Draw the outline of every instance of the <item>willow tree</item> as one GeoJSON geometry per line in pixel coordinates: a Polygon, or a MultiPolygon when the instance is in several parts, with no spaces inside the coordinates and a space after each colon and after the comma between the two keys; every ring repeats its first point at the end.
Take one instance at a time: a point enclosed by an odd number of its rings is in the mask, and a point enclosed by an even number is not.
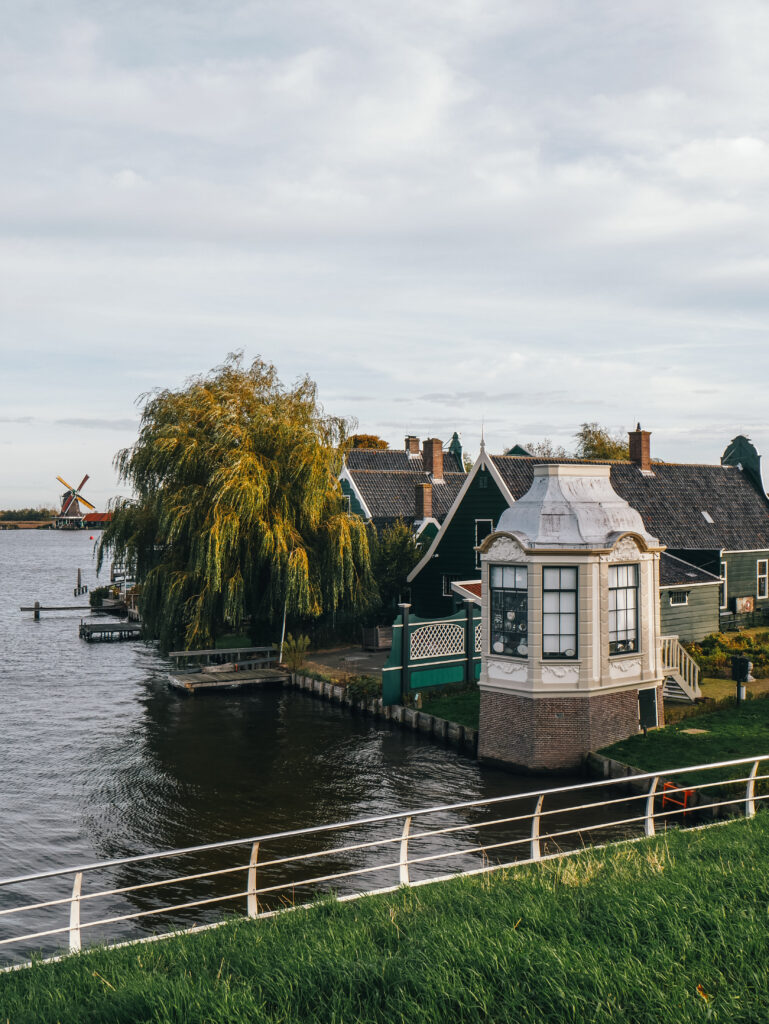
{"type": "Polygon", "coordinates": [[[361,519],[348,515],[338,480],[347,429],[346,421],[325,415],[318,401],[315,383],[305,376],[292,387],[282,386],[274,366],[259,359],[244,368],[241,356],[233,355],[209,374],[191,379],[181,391],[162,390],[145,397],[138,439],[132,447],[120,451],[114,460],[121,480],[132,486],[134,498],[115,502],[113,518],[99,545],[99,563],[107,554],[134,566],[141,587],[140,612],[147,627],[166,649],[181,642],[187,649],[209,646],[223,628],[239,630],[248,620],[278,626],[283,617],[307,619],[342,608],[365,609],[376,594],[370,563],[367,528],[361,519]]]}

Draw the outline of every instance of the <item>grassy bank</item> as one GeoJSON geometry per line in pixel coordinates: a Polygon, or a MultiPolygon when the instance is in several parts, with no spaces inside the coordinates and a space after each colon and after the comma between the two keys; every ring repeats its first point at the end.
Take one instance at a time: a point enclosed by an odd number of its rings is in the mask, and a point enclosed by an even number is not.
{"type": "Polygon", "coordinates": [[[427,690],[423,692],[423,708],[428,713],[444,719],[477,729],[479,717],[480,692],[477,688],[473,690],[445,693],[439,696],[431,696],[427,690]]]}
{"type": "Polygon", "coordinates": [[[744,702],[741,706],[731,703],[715,710],[684,719],[662,729],[634,736],[602,749],[600,753],[646,771],[747,757],[756,754],[769,754],[769,698],[760,698],[744,702]]]}
{"type": "Polygon", "coordinates": [[[123,949],[82,954],[61,963],[0,976],[0,1018],[14,1024],[130,1024],[168,1024],[282,1022],[513,1022],[673,1024],[708,1021],[748,1024],[767,1020],[769,1000],[767,905],[769,901],[769,813],[756,818],[698,832],[680,833],[554,862],[342,904],[332,902],[265,921],[242,922],[197,935],[123,949]]]}

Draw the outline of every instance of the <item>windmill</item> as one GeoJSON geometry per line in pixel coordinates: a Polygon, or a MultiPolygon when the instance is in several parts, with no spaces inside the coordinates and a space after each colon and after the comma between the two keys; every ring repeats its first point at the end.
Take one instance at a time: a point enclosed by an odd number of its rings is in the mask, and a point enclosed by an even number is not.
{"type": "Polygon", "coordinates": [[[84,514],[81,510],[80,503],[92,511],[96,508],[82,496],[82,489],[89,478],[87,474],[76,489],[60,476],[56,477],[67,489],[62,496],[62,503],[61,510],[56,517],[56,527],[61,528],[79,528],[83,526],[84,514]]]}

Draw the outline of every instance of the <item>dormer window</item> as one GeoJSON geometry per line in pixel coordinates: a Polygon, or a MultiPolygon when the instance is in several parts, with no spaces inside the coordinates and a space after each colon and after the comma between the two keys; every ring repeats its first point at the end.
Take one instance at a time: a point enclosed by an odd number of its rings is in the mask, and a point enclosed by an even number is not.
{"type": "Polygon", "coordinates": [[[634,564],[609,566],[609,655],[638,652],[638,566],[634,564]]]}
{"type": "Polygon", "coordinates": [[[528,571],[526,566],[508,566],[490,565],[489,586],[491,599],[490,622],[490,653],[500,655],[524,658],[528,657],[528,571]]]}

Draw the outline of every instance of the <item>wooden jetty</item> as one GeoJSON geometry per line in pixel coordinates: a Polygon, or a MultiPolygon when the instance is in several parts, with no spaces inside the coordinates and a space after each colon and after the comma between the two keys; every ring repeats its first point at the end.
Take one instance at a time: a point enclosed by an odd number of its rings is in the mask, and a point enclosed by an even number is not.
{"type": "Polygon", "coordinates": [[[169,686],[187,694],[233,691],[281,684],[289,680],[289,674],[277,664],[277,653],[272,647],[251,647],[247,648],[216,649],[192,651],[171,652],[168,656],[176,662],[176,669],[168,675],[169,686]]]}
{"type": "Polygon", "coordinates": [[[106,623],[91,623],[81,622],[79,629],[79,637],[89,642],[114,642],[141,639],[142,631],[140,623],[122,621],[106,623]]]}
{"type": "Polygon", "coordinates": [[[21,606],[20,609],[22,612],[29,611],[33,612],[35,621],[40,620],[40,613],[44,611],[46,612],[57,611],[68,611],[89,612],[91,608],[87,605],[61,606],[42,606],[39,601],[36,601],[33,606],[21,606]]]}

